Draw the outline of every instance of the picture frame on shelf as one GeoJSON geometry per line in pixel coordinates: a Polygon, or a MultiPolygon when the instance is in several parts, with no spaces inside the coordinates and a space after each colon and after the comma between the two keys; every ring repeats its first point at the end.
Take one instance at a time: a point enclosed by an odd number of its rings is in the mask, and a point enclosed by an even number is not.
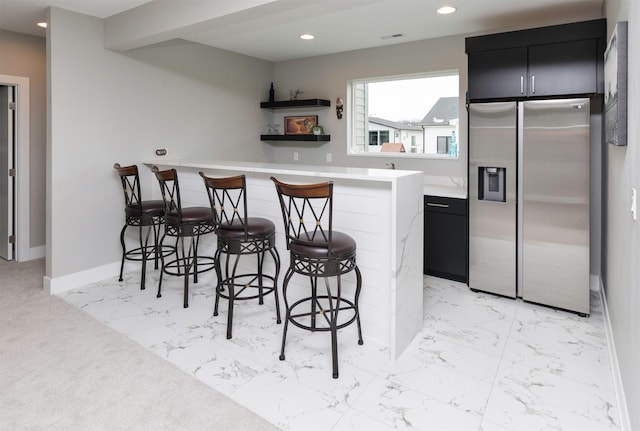
{"type": "Polygon", "coordinates": [[[284,116],[284,129],[285,135],[309,135],[313,133],[312,128],[318,124],[318,115],[312,115],[310,116],[284,116]]]}

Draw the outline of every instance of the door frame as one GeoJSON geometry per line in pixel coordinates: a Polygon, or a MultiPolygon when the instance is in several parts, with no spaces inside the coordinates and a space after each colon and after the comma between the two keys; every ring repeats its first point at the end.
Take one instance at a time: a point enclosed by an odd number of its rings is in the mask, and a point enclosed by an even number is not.
{"type": "Polygon", "coordinates": [[[31,260],[30,244],[30,129],[29,103],[30,93],[29,78],[9,75],[0,75],[0,84],[16,87],[16,147],[15,157],[16,161],[15,193],[18,194],[15,198],[15,231],[16,239],[14,257],[17,262],[31,260]]]}

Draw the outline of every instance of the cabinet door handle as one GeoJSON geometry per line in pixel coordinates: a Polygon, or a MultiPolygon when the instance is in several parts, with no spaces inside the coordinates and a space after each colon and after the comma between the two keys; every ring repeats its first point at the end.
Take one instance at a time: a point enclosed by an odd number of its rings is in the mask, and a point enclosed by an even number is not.
{"type": "Polygon", "coordinates": [[[531,79],[532,94],[535,94],[535,75],[533,75],[532,74],[531,79]]]}
{"type": "Polygon", "coordinates": [[[436,207],[444,208],[448,208],[450,206],[447,204],[435,203],[427,202],[427,206],[436,207]]]}
{"type": "Polygon", "coordinates": [[[524,77],[525,76],[521,75],[520,80],[520,86],[521,94],[524,94],[524,77]]]}

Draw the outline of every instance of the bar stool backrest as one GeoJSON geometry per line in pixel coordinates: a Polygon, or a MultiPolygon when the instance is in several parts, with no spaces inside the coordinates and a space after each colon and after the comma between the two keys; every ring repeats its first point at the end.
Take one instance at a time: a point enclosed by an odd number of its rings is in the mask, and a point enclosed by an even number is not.
{"type": "Polygon", "coordinates": [[[181,224],[182,216],[182,211],[180,193],[177,171],[174,169],[170,169],[161,171],[156,166],[152,166],[152,170],[159,182],[162,197],[165,204],[165,212],[167,216],[175,216],[178,220],[178,224],[181,224]]]}
{"type": "Polygon", "coordinates": [[[291,243],[295,243],[317,247],[327,248],[331,252],[332,235],[333,229],[332,225],[333,205],[333,181],[313,184],[288,184],[278,181],[275,177],[270,177],[275,184],[282,212],[288,250],[291,243]]]}
{"type": "Polygon", "coordinates": [[[134,165],[123,167],[116,162],[113,167],[118,173],[121,179],[125,202],[126,207],[132,207],[140,209],[142,204],[141,191],[137,165],[134,165]]]}
{"type": "Polygon", "coordinates": [[[248,239],[246,180],[245,175],[241,175],[232,177],[218,178],[209,177],[201,172],[199,174],[203,179],[211,207],[214,212],[214,220],[216,224],[216,230],[221,229],[226,229],[243,230],[245,235],[245,240],[248,239]]]}

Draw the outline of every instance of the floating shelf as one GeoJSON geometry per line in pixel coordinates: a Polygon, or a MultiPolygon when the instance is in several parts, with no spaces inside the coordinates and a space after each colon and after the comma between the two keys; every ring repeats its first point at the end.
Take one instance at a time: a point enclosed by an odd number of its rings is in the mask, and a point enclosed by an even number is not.
{"type": "Polygon", "coordinates": [[[304,99],[302,100],[291,100],[283,101],[263,102],[259,103],[261,108],[272,109],[301,108],[308,107],[329,107],[331,103],[329,100],[323,99],[304,99]]]}
{"type": "Polygon", "coordinates": [[[314,134],[304,135],[301,134],[297,135],[260,135],[260,139],[263,141],[296,141],[319,142],[325,142],[330,141],[330,135],[312,135],[314,134]]]}

